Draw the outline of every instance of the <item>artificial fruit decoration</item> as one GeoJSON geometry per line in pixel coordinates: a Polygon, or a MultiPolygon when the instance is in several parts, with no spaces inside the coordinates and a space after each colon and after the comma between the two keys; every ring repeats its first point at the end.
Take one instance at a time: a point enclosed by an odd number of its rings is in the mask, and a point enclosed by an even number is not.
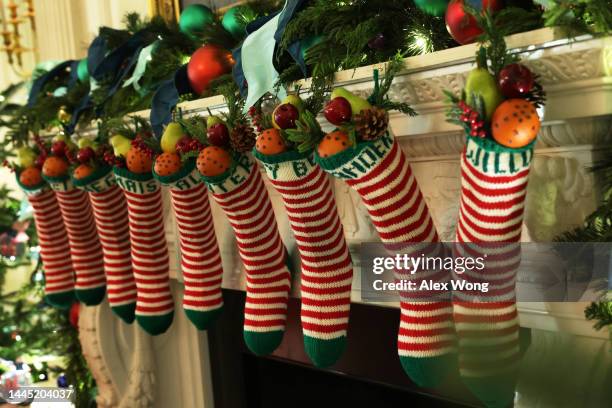
{"type": "Polygon", "coordinates": [[[284,152],[286,149],[286,144],[283,137],[281,133],[278,129],[273,128],[269,128],[261,132],[257,138],[256,145],[256,150],[261,153],[265,155],[275,155],[284,152]]]}
{"type": "Polygon", "coordinates": [[[331,123],[337,126],[340,126],[350,121],[352,116],[352,109],[350,104],[348,100],[344,97],[339,96],[330,100],[325,107],[324,111],[324,115],[327,120],[331,123]]]}
{"type": "Polygon", "coordinates": [[[221,147],[225,147],[229,145],[230,141],[230,135],[229,130],[226,124],[222,122],[212,124],[208,129],[207,127],[207,137],[210,143],[215,146],[221,147]]]}
{"type": "Polygon", "coordinates": [[[292,104],[284,103],[277,106],[274,110],[272,114],[272,120],[273,126],[277,129],[292,129],[296,127],[296,122],[299,118],[299,110],[292,104]]]}
{"type": "Polygon", "coordinates": [[[498,106],[493,116],[491,123],[491,127],[493,138],[500,144],[507,147],[518,148],[526,146],[535,139],[540,129],[540,120],[537,112],[534,106],[529,101],[522,99],[509,99],[498,106]]]}
{"type": "Polygon", "coordinates": [[[160,146],[162,151],[166,153],[176,153],[176,146],[183,136],[184,138],[184,132],[180,124],[175,122],[171,122],[165,127],[164,131],[160,140],[160,146]]]}
{"type": "Polygon", "coordinates": [[[19,181],[22,185],[27,187],[32,188],[41,184],[43,180],[42,177],[41,171],[38,167],[30,166],[21,171],[19,175],[19,181]]]}
{"type": "Polygon", "coordinates": [[[49,156],[45,161],[42,169],[42,173],[46,176],[55,178],[65,176],[68,172],[69,165],[66,159],[62,157],[53,156],[49,156]]]}
{"type": "Polygon", "coordinates": [[[519,98],[529,93],[533,88],[535,82],[533,74],[526,66],[517,63],[513,63],[504,67],[498,74],[498,81],[499,87],[504,96],[508,98],[519,98]]]}
{"type": "Polygon", "coordinates": [[[494,75],[490,73],[486,67],[477,67],[468,74],[465,87],[466,101],[470,106],[475,107],[476,103],[476,98],[481,98],[484,105],[486,119],[490,120],[497,106],[502,102],[503,98],[494,75]]]}
{"type": "Polygon", "coordinates": [[[81,164],[73,170],[73,177],[78,180],[81,180],[86,178],[92,175],[94,171],[94,169],[90,166],[86,164],[81,164]]]}
{"type": "Polygon", "coordinates": [[[20,166],[24,168],[30,167],[34,165],[37,156],[32,148],[25,146],[17,149],[17,155],[18,161],[20,166]]]}
{"type": "Polygon", "coordinates": [[[333,90],[331,94],[331,100],[341,97],[347,100],[351,107],[351,111],[352,115],[359,114],[362,110],[366,109],[370,109],[372,106],[368,100],[352,93],[344,88],[339,87],[333,90]]]}
{"type": "Polygon", "coordinates": [[[326,158],[332,156],[345,150],[353,145],[353,143],[350,138],[348,134],[344,131],[340,130],[336,130],[336,131],[326,134],[322,141],[319,144],[317,150],[319,157],[326,158]]]}
{"type": "Polygon", "coordinates": [[[225,149],[215,146],[209,146],[202,149],[197,159],[196,165],[201,174],[207,177],[216,177],[226,172],[230,168],[232,160],[230,154],[225,149]]]}
{"type": "Polygon", "coordinates": [[[168,152],[164,152],[156,157],[154,167],[155,174],[162,176],[169,176],[178,172],[181,168],[181,160],[179,154],[175,153],[168,152]]]}

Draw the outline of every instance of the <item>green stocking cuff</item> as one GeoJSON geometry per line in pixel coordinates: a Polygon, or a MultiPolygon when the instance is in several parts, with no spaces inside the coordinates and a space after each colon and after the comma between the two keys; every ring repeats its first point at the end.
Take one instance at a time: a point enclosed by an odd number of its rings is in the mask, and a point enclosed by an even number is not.
{"type": "Polygon", "coordinates": [[[465,157],[473,166],[483,173],[495,175],[512,175],[521,172],[529,167],[533,158],[533,152],[534,142],[524,147],[516,149],[505,147],[490,139],[482,138],[477,138],[469,136],[466,143],[465,157]]]}

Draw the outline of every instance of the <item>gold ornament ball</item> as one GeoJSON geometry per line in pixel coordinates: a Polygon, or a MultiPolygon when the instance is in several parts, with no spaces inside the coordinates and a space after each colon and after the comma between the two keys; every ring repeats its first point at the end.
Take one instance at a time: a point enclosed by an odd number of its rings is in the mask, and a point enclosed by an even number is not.
{"type": "Polygon", "coordinates": [[[70,122],[71,118],[71,112],[70,114],[65,106],[61,106],[58,112],[58,120],[62,123],[66,123],[70,122]]]}

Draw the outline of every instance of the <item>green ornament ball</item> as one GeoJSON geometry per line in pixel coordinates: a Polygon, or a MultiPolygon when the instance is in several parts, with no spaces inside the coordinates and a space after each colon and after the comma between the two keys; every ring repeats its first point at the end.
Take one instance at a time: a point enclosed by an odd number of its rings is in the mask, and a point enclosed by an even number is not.
{"type": "Polygon", "coordinates": [[[77,68],[77,76],[79,81],[84,83],[88,81],[89,81],[89,75],[87,63],[87,58],[84,58],[79,61],[77,68]]]}
{"type": "Polygon", "coordinates": [[[246,12],[252,12],[248,6],[237,6],[230,9],[223,15],[222,22],[222,26],[234,37],[239,39],[244,37],[246,34],[246,23],[240,17],[240,15],[246,12]]]}
{"type": "Polygon", "coordinates": [[[179,18],[179,25],[180,31],[187,35],[192,36],[203,30],[203,29],[214,21],[214,15],[210,8],[200,4],[192,4],[184,9],[179,18]]]}
{"type": "Polygon", "coordinates": [[[428,14],[435,16],[441,16],[445,14],[447,6],[448,6],[449,0],[414,0],[414,2],[419,9],[428,14]]]}

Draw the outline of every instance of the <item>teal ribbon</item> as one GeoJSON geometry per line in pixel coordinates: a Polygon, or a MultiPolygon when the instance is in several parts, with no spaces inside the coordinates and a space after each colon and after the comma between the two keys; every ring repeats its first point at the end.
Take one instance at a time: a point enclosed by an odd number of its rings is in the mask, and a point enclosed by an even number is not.
{"type": "Polygon", "coordinates": [[[155,51],[159,44],[159,40],[158,40],[143,48],[140,53],[138,59],[131,77],[124,82],[123,87],[126,87],[132,85],[137,92],[142,95],[147,92],[143,90],[139,82],[142,77],[144,76],[148,62],[152,59],[152,55],[155,51]]]}
{"type": "Polygon", "coordinates": [[[276,43],[275,34],[279,25],[279,21],[287,5],[286,2],[282,11],[267,22],[260,28],[248,36],[243,42],[241,54],[241,60],[243,73],[248,85],[248,92],[244,109],[244,113],[268,92],[275,93],[279,99],[284,99],[287,93],[283,86],[276,87],[279,74],[274,67],[273,60],[276,43]]]}

